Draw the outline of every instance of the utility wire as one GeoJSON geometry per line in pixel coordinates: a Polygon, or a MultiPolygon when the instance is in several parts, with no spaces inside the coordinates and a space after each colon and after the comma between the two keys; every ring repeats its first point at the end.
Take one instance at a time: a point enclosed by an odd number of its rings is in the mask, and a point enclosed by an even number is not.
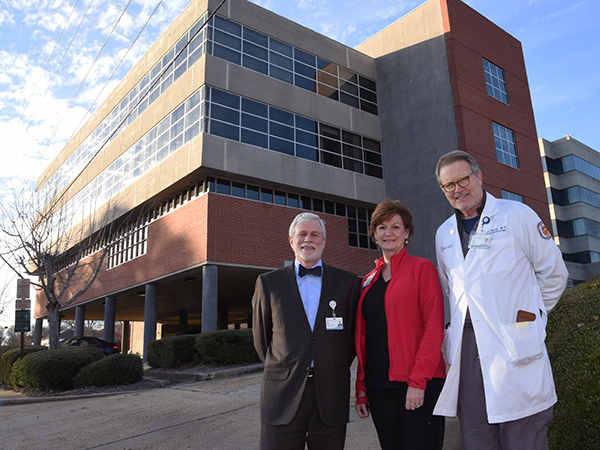
{"type": "Polygon", "coordinates": [[[75,92],[71,98],[68,106],[63,116],[56,127],[53,130],[53,132],[50,138],[45,145],[45,148],[48,148],[63,123],[73,104],[78,95],[86,81],[90,73],[101,54],[121,20],[126,11],[131,3],[131,0],[129,0],[125,7],[122,11],[100,49],[97,53],[95,58],[88,68],[88,69],[81,81],[75,92]]]}
{"type": "MultiPolygon", "coordinates": [[[[215,11],[211,13],[207,19],[176,55],[174,57],[168,65],[164,67],[159,75],[153,83],[148,88],[145,94],[139,98],[137,102],[126,115],[112,133],[106,137],[105,141],[101,145],[88,162],[63,190],[63,191],[54,202],[56,206],[66,194],[70,188],[81,175],[88,166],[92,163],[95,158],[104,148],[111,139],[141,102],[141,101],[145,99],[155,85],[159,82],[163,75],[174,63],[179,55],[187,48],[197,34],[200,33],[227,0],[222,0],[215,10],[215,11]]],[[[53,214],[50,210],[47,214],[53,214]]]]}
{"type": "Polygon", "coordinates": [[[128,48],[123,56],[106,81],[96,97],[87,110],[85,115],[83,115],[81,120],[75,129],[71,137],[72,138],[79,129],[85,120],[87,115],[88,115],[114,75],[124,61],[130,51],[156,12],[163,2],[163,0],[160,0],[146,21],[141,29],[128,48]]]}

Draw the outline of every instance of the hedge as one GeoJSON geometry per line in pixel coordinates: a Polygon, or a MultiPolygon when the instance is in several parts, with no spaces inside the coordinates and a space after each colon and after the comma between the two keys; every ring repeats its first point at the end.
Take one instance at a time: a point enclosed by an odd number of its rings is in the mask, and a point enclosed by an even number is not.
{"type": "Polygon", "coordinates": [[[224,330],[207,332],[196,335],[196,348],[203,361],[220,364],[234,364],[254,362],[258,362],[259,358],[254,347],[252,329],[242,329],[240,330],[224,330]]]}
{"type": "Polygon", "coordinates": [[[68,348],[30,354],[14,364],[10,382],[14,388],[25,387],[40,390],[66,390],[73,387],[73,379],[83,367],[84,367],[105,357],[100,349],[92,347],[82,347],[78,348],[68,348]]]}
{"type": "MultiPolygon", "coordinates": [[[[9,347],[4,349],[0,361],[0,382],[7,384],[10,384],[11,374],[15,362],[20,358],[21,352],[20,347],[9,347]]],[[[47,350],[47,347],[43,346],[26,346],[24,349],[24,355],[26,356],[32,353],[47,350]]]]}
{"type": "Polygon", "coordinates": [[[195,346],[195,335],[184,335],[178,336],[168,337],[151,342],[147,345],[146,354],[146,360],[151,367],[158,368],[177,368],[187,362],[197,360],[198,356],[195,346]]]}
{"type": "Polygon", "coordinates": [[[554,408],[554,419],[549,429],[548,437],[550,449],[554,450],[573,448],[580,450],[597,449],[600,441],[600,276],[588,282],[568,290],[550,314],[547,329],[547,346],[552,365],[558,398],[558,402],[554,408]]]}
{"type": "Polygon", "coordinates": [[[82,368],[79,373],[75,376],[74,383],[77,386],[95,386],[99,387],[104,386],[129,385],[141,381],[143,377],[143,368],[142,359],[138,356],[134,354],[114,354],[92,363],[82,368]]]}

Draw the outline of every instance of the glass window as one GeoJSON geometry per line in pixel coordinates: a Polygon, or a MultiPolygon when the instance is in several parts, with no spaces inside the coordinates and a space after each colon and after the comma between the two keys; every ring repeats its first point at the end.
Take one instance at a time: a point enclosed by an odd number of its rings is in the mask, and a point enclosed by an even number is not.
{"type": "Polygon", "coordinates": [[[275,190],[274,193],[274,203],[280,205],[286,205],[286,196],[285,192],[275,190]]]}
{"type": "Polygon", "coordinates": [[[269,203],[273,203],[273,189],[261,188],[260,195],[260,200],[263,202],[269,203]]]}
{"type": "Polygon", "coordinates": [[[316,58],[315,56],[301,50],[297,48],[294,48],[294,58],[298,61],[300,61],[311,66],[316,67],[316,58]]]}
{"type": "Polygon", "coordinates": [[[323,202],[321,199],[313,198],[313,210],[317,212],[323,212],[323,202]]]}
{"type": "Polygon", "coordinates": [[[268,147],[268,135],[256,132],[246,129],[241,129],[241,142],[267,149],[268,147]]]}
{"type": "Polygon", "coordinates": [[[293,126],[294,124],[294,114],[288,112],[274,107],[269,107],[269,118],[274,121],[293,126]]]}
{"type": "Polygon", "coordinates": [[[318,151],[316,148],[310,147],[305,146],[300,144],[296,144],[296,156],[305,159],[311,160],[317,162],[319,161],[318,156],[318,151]]]}
{"type": "Polygon", "coordinates": [[[241,40],[236,37],[218,30],[214,30],[214,42],[221,44],[234,50],[241,51],[241,40]]]}
{"type": "Polygon", "coordinates": [[[269,149],[279,152],[284,153],[291,155],[294,155],[294,143],[292,142],[281,139],[274,137],[269,137],[269,149]]]}
{"type": "Polygon", "coordinates": [[[230,193],[230,184],[229,180],[217,179],[216,184],[216,192],[222,194],[229,195],[230,193]]]}
{"type": "Polygon", "coordinates": [[[271,77],[275,78],[290,84],[293,84],[293,73],[275,66],[271,65],[269,69],[271,77]]]}
{"type": "Polygon", "coordinates": [[[243,55],[243,66],[247,68],[265,74],[263,75],[268,75],[268,64],[253,57],[247,55],[243,55]]]}
{"type": "Polygon", "coordinates": [[[257,186],[247,185],[246,188],[246,198],[253,200],[259,200],[259,189],[257,186]]]}
{"type": "Polygon", "coordinates": [[[293,49],[294,48],[289,45],[283,43],[272,38],[270,38],[269,41],[270,49],[271,49],[284,55],[291,57],[293,57],[293,49]]]}
{"type": "Polygon", "coordinates": [[[216,15],[213,17],[213,21],[215,28],[224,30],[228,32],[237,36],[241,36],[241,25],[216,15]]]}
{"type": "Polygon", "coordinates": [[[251,115],[242,112],[242,126],[248,128],[265,133],[268,133],[268,120],[264,119],[251,115]]]}
{"type": "Polygon", "coordinates": [[[244,39],[251,41],[264,47],[268,47],[268,37],[263,34],[248,28],[244,26],[243,31],[243,35],[244,39]]]}
{"type": "Polygon", "coordinates": [[[242,97],[242,110],[249,113],[263,117],[268,117],[268,106],[264,104],[242,97]]]}
{"type": "Polygon", "coordinates": [[[493,122],[493,129],[496,151],[498,161],[515,168],[519,168],[517,159],[514,135],[513,131],[503,126],[493,122]]]}
{"type": "Polygon", "coordinates": [[[288,194],[287,198],[287,202],[288,206],[298,208],[299,206],[299,196],[296,194],[288,194]]]}
{"type": "Polygon", "coordinates": [[[524,203],[524,201],[523,196],[510,192],[503,190],[502,191],[502,198],[505,199],[516,201],[523,203],[524,203]]]}
{"type": "Polygon", "coordinates": [[[270,62],[275,65],[291,71],[292,69],[293,71],[293,60],[277,53],[271,51],[270,56],[270,62]]]}
{"type": "Polygon", "coordinates": [[[483,60],[484,74],[486,83],[487,91],[489,95],[507,104],[508,104],[508,99],[504,71],[492,63],[484,59],[483,60]]]}

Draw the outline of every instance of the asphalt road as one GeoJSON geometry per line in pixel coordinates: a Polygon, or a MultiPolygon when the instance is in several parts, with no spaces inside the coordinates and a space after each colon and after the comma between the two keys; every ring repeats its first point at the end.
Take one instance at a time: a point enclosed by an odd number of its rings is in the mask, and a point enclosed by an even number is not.
{"type": "MultiPolygon", "coordinates": [[[[0,406],[0,449],[54,449],[69,450],[100,449],[104,450],[183,449],[216,449],[223,450],[258,449],[260,425],[259,412],[260,383],[262,376],[261,372],[228,378],[198,382],[173,384],[166,388],[107,396],[60,401],[0,406]]],[[[348,427],[346,449],[352,450],[380,449],[371,419],[360,419],[352,408],[348,427]]],[[[458,424],[454,418],[447,421],[444,450],[459,450],[461,445],[456,431],[458,424]]]]}

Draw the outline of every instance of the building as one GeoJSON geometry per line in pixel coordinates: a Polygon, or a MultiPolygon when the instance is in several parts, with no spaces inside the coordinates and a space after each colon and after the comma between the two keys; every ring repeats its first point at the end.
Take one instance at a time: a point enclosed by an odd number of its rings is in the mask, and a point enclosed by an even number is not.
{"type": "MultiPolygon", "coordinates": [[[[385,197],[399,198],[413,210],[417,232],[411,244],[411,253],[434,259],[433,232],[452,212],[435,179],[434,166],[441,154],[459,148],[474,154],[482,168],[486,190],[495,195],[519,195],[545,219],[549,218],[533,113],[520,42],[458,0],[430,0],[354,49],[341,44],[245,0],[229,0],[217,11],[217,0],[194,0],[135,66],[42,175],[39,182],[40,193],[60,191],[78,220],[111,204],[111,213],[123,217],[135,210],[145,219],[110,241],[110,254],[98,280],[76,304],[64,309],[63,315],[80,322],[86,317],[109,321],[144,322],[144,343],[166,335],[237,326],[250,326],[251,298],[257,274],[286,265],[294,258],[285,234],[293,217],[302,210],[316,211],[328,221],[325,261],[362,276],[371,270],[379,252],[368,238],[369,213],[385,197]]],[[[43,299],[39,298],[35,310],[38,326],[44,318],[43,299]]]]}
{"type": "Polygon", "coordinates": [[[576,284],[590,279],[600,274],[600,153],[567,135],[566,137],[552,142],[539,138],[539,146],[543,164],[552,221],[553,234],[560,247],[569,272],[570,283],[576,284]]]}

